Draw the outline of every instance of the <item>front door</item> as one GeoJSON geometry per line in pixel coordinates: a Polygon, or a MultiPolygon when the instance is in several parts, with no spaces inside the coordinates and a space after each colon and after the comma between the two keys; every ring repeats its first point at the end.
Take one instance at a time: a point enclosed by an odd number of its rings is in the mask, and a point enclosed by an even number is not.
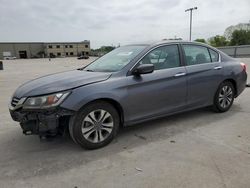
{"type": "Polygon", "coordinates": [[[165,45],[157,48],[148,53],[138,64],[153,64],[155,68],[153,73],[146,74],[138,76],[132,75],[127,77],[128,81],[128,89],[127,87],[128,94],[127,98],[126,109],[130,109],[126,113],[129,121],[136,121],[142,119],[173,112],[178,110],[185,106],[186,100],[187,87],[186,82],[186,71],[185,67],[181,65],[178,45],[165,45]]]}

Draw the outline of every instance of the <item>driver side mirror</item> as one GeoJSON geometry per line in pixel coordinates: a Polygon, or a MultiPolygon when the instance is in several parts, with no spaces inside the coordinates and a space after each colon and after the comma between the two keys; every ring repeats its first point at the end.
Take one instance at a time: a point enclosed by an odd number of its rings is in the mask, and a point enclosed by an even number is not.
{"type": "Polygon", "coordinates": [[[145,74],[152,73],[154,70],[154,65],[152,64],[142,64],[140,65],[136,68],[133,70],[132,74],[135,75],[145,74]]]}

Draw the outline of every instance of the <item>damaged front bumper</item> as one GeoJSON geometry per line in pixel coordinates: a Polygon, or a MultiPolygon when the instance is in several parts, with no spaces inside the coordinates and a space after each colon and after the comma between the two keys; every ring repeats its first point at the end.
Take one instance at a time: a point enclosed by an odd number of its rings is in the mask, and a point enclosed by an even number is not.
{"type": "Polygon", "coordinates": [[[74,113],[75,112],[69,110],[58,107],[53,109],[47,110],[25,110],[21,108],[14,110],[10,109],[10,114],[13,120],[19,122],[20,122],[20,124],[24,134],[27,135],[35,134],[41,136],[46,136],[48,135],[53,136],[59,133],[59,131],[63,129],[63,131],[68,124],[69,117],[70,118],[74,113]]]}

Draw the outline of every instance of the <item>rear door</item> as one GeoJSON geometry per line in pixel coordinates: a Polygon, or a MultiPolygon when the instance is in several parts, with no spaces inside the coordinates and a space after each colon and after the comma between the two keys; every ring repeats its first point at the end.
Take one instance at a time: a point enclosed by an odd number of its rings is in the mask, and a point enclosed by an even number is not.
{"type": "Polygon", "coordinates": [[[145,56],[141,60],[137,65],[142,64],[154,64],[155,69],[153,73],[146,74],[138,76],[131,75],[127,77],[128,81],[128,85],[127,89],[128,93],[127,103],[124,105],[127,105],[128,112],[124,112],[128,115],[130,121],[153,117],[159,115],[166,113],[173,112],[185,106],[186,102],[187,85],[186,84],[186,72],[185,68],[181,63],[179,51],[179,46],[176,44],[158,47],[151,51],[145,56]]]}
{"type": "Polygon", "coordinates": [[[182,46],[186,65],[187,75],[188,91],[187,102],[190,107],[195,107],[208,105],[212,104],[215,93],[222,79],[222,66],[219,60],[219,54],[215,51],[205,46],[190,44],[183,44],[182,46]]]}

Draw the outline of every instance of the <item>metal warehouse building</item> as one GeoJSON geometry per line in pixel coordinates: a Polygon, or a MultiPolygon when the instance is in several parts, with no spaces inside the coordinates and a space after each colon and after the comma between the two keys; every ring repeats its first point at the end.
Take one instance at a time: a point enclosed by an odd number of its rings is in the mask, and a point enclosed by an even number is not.
{"type": "Polygon", "coordinates": [[[33,58],[54,57],[61,57],[74,56],[85,55],[89,55],[90,51],[90,41],[84,40],[86,41],[78,42],[53,42],[49,43],[35,42],[20,42],[16,43],[12,42],[8,42],[0,43],[0,59],[4,59],[5,54],[9,54],[17,58],[33,58]]]}

